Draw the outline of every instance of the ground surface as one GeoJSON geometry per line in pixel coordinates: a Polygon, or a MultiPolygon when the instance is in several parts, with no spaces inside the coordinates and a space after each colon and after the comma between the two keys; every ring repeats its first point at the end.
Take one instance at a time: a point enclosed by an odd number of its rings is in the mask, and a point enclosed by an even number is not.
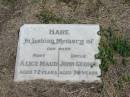
{"type": "Polygon", "coordinates": [[[129,40],[130,38],[130,0],[0,0],[0,97],[130,97],[130,78],[124,78],[124,74],[130,74],[130,61],[129,57],[126,65],[123,65],[121,61],[122,57],[119,55],[117,55],[117,62],[115,65],[111,64],[110,65],[107,72],[103,73],[102,77],[103,83],[101,84],[74,83],[59,83],[57,82],[40,80],[28,82],[16,83],[13,81],[15,64],[17,44],[18,40],[18,34],[20,26],[26,23],[83,23],[87,23],[85,24],[91,23],[91,24],[95,23],[99,23],[102,28],[106,28],[110,27],[113,29],[118,29],[118,31],[126,35],[129,40]],[[46,17],[46,13],[48,16],[48,12],[54,15],[46,17]],[[125,80],[121,79],[122,75],[125,80]],[[39,15],[42,13],[44,15],[39,15]],[[70,20],[72,22],[67,22],[70,20]]]}

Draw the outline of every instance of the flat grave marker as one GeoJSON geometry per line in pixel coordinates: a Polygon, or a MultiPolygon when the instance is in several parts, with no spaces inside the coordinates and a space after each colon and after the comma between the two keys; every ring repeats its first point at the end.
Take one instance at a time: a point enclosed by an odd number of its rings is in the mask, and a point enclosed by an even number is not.
{"type": "Polygon", "coordinates": [[[15,70],[15,75],[14,80],[17,81],[22,81],[40,79],[48,80],[63,81],[67,81],[78,82],[82,81],[89,82],[101,82],[101,79],[98,77],[101,75],[101,71],[99,67],[101,63],[101,59],[96,59],[95,56],[99,52],[98,48],[100,40],[100,35],[99,37],[98,33],[100,29],[99,25],[75,24],[24,24],[20,29],[19,39],[17,51],[16,65],[15,70]]]}

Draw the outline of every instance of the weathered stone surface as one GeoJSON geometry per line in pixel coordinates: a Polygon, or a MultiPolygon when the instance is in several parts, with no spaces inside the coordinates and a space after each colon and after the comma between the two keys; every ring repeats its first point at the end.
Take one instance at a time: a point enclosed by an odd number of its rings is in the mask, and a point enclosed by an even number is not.
{"type": "Polygon", "coordinates": [[[71,24],[26,24],[21,27],[19,37],[19,41],[18,46],[16,63],[15,76],[14,80],[17,81],[31,80],[38,79],[52,80],[61,81],[75,81],[80,82],[78,81],[94,82],[96,81],[101,82],[101,79],[97,76],[101,76],[101,72],[99,67],[100,63],[101,63],[99,59],[95,59],[95,54],[99,53],[98,52],[98,47],[100,40],[100,36],[97,34],[99,30],[99,25],[71,24]]]}

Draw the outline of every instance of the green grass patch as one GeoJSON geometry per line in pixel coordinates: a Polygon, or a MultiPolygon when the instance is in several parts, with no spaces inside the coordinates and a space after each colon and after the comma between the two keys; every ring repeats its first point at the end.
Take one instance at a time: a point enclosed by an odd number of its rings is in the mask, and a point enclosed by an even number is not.
{"type": "Polygon", "coordinates": [[[49,24],[53,23],[54,24],[65,24],[78,23],[78,21],[74,19],[64,19],[63,17],[59,17],[54,14],[50,11],[46,10],[42,11],[38,16],[38,17],[41,23],[49,24]]]}
{"type": "Polygon", "coordinates": [[[127,39],[123,34],[119,33],[115,30],[114,30],[110,27],[107,29],[105,29],[101,28],[101,38],[99,50],[100,51],[98,57],[99,55],[99,57],[102,61],[101,65],[100,66],[100,67],[104,73],[105,72],[109,70],[108,69],[111,64],[115,64],[117,62],[114,59],[114,55],[117,54],[121,54],[119,55],[123,57],[123,60],[122,61],[124,65],[127,65],[127,62],[125,58],[130,56],[130,44],[127,39]]]}
{"type": "Polygon", "coordinates": [[[124,57],[127,57],[130,56],[130,43],[126,40],[126,38],[124,38],[123,36],[122,37],[117,37],[115,36],[113,38],[111,43],[112,43],[112,46],[114,50],[122,56],[124,57]],[[123,37],[123,38],[122,38],[123,37]]]}
{"type": "Polygon", "coordinates": [[[105,29],[101,28],[101,32],[100,35],[101,33],[101,38],[99,50],[100,51],[98,56],[101,60],[102,61],[100,67],[103,72],[109,71],[108,70],[110,64],[114,64],[115,62],[113,58],[114,54],[114,52],[113,48],[111,48],[110,44],[110,40],[109,39],[111,36],[111,31],[108,31],[108,29],[105,29]]]}

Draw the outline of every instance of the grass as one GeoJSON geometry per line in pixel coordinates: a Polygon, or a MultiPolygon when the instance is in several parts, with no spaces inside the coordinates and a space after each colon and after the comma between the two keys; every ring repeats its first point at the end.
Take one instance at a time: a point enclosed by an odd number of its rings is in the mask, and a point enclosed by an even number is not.
{"type": "Polygon", "coordinates": [[[71,2],[73,0],[58,0],[59,2],[63,2],[67,4],[71,2]]]}
{"type": "Polygon", "coordinates": [[[127,3],[130,4],[130,0],[124,0],[126,4],[127,3]]]}
{"type": "Polygon", "coordinates": [[[77,5],[79,1],[77,0],[58,0],[59,2],[63,2],[67,4],[71,3],[75,5],[77,5]]]}
{"type": "Polygon", "coordinates": [[[127,58],[123,58],[122,61],[122,63],[125,67],[128,63],[128,59],[127,58]]]}
{"type": "Polygon", "coordinates": [[[122,35],[124,34],[116,33],[118,32],[114,30],[110,27],[107,29],[103,29],[102,27],[101,32],[101,40],[99,50],[100,51],[98,56],[102,61],[101,66],[100,64],[100,68],[101,68],[103,72],[107,72],[109,67],[111,64],[115,64],[116,62],[114,58],[114,55],[117,54],[118,54],[123,57],[122,64],[127,65],[127,62],[126,57],[129,57],[130,55],[130,44],[125,36],[122,35]]]}
{"type": "Polygon", "coordinates": [[[112,44],[113,49],[122,56],[125,57],[126,57],[130,56],[130,43],[125,39],[127,38],[121,38],[124,36],[120,37],[115,37],[114,35],[113,39],[112,44]]]}
{"type": "Polygon", "coordinates": [[[124,86],[124,84],[130,84],[130,75],[126,74],[128,73],[123,73],[123,74],[119,79],[117,82],[117,86],[116,87],[120,90],[122,90],[124,86]]]}
{"type": "Polygon", "coordinates": [[[17,0],[2,0],[2,4],[6,6],[14,6],[14,5],[16,1],[17,0]]]}
{"type": "Polygon", "coordinates": [[[111,36],[111,32],[107,29],[108,30],[101,28],[101,38],[99,50],[100,51],[98,56],[102,61],[100,67],[103,72],[109,71],[108,70],[110,64],[114,64],[115,62],[113,58],[114,55],[112,54],[114,53],[113,48],[111,48],[109,39],[111,36]]]}
{"type": "Polygon", "coordinates": [[[45,10],[41,12],[38,16],[39,19],[41,23],[50,24],[50,23],[57,24],[57,23],[60,24],[64,24],[65,23],[66,24],[77,23],[78,21],[74,19],[65,19],[61,17],[59,17],[54,14],[50,11],[49,10],[45,10]]]}
{"type": "Polygon", "coordinates": [[[122,77],[122,80],[125,82],[130,83],[130,74],[129,76],[126,72],[122,77]]]}

